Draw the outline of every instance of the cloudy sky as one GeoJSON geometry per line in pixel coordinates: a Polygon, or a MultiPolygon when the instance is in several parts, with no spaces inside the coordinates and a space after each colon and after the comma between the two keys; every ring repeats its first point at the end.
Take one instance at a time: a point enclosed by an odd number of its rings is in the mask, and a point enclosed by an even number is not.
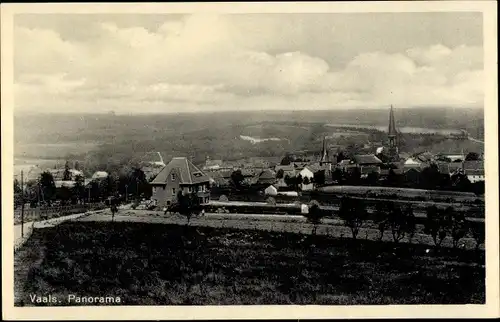
{"type": "Polygon", "coordinates": [[[399,107],[430,106],[483,107],[483,42],[481,13],[448,13],[266,14],[196,15],[19,15],[15,17],[14,40],[15,111],[33,111],[104,112],[113,110],[119,113],[229,110],[244,109],[330,109],[352,107],[383,107],[393,104],[399,107]]]}

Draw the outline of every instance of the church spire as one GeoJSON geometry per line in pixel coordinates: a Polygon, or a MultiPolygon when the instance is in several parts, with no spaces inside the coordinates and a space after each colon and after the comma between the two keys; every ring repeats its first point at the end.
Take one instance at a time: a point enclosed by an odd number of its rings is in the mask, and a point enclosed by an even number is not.
{"type": "Polygon", "coordinates": [[[328,153],[326,145],[326,136],[324,136],[323,141],[323,145],[322,149],[320,162],[328,162],[328,153]]]}
{"type": "Polygon", "coordinates": [[[394,115],[393,108],[392,104],[390,110],[389,121],[388,136],[391,137],[396,137],[397,134],[396,129],[394,115]]]}
{"type": "Polygon", "coordinates": [[[393,107],[391,104],[389,119],[388,135],[389,143],[389,154],[390,158],[395,160],[398,159],[399,150],[398,152],[397,133],[398,135],[396,128],[394,114],[393,107]]]}

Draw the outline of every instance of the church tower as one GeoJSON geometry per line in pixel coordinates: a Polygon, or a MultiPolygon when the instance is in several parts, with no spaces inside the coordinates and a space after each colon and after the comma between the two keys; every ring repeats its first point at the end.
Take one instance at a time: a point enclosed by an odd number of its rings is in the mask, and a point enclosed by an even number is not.
{"type": "Polygon", "coordinates": [[[389,119],[388,135],[389,145],[388,150],[390,159],[397,160],[399,156],[397,137],[397,130],[396,130],[394,114],[393,110],[393,106],[391,104],[389,119]]]}

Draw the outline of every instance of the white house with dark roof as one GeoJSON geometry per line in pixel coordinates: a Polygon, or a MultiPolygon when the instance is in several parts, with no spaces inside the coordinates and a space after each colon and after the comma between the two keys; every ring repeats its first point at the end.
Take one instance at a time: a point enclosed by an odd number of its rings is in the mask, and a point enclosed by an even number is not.
{"type": "Polygon", "coordinates": [[[472,183],[480,181],[485,181],[484,162],[482,161],[466,161],[464,162],[463,163],[463,171],[469,180],[472,183]]]}
{"type": "Polygon", "coordinates": [[[205,204],[209,202],[210,196],[210,179],[206,174],[193,164],[185,157],[175,157],[162,169],[150,184],[152,185],[152,200],[154,200],[157,206],[162,207],[168,206],[177,200],[178,191],[181,191],[186,194],[193,193],[197,195],[201,204],[205,204]]]}

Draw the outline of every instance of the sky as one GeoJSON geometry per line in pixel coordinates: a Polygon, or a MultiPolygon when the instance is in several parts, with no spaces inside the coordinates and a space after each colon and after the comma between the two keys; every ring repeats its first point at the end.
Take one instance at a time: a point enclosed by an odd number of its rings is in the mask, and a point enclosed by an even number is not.
{"type": "Polygon", "coordinates": [[[336,13],[314,14],[204,14],[182,15],[152,14],[18,14],[14,20],[14,61],[15,111],[72,112],[160,113],[196,111],[251,110],[293,110],[386,107],[392,104],[400,108],[418,106],[483,107],[483,42],[481,13],[454,12],[436,13],[336,13]]]}

